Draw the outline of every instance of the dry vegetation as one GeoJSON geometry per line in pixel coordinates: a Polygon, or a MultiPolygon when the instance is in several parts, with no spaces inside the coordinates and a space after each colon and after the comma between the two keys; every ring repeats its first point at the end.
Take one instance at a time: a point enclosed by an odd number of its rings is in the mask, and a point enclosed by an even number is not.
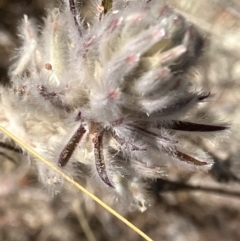
{"type": "MultiPolygon", "coordinates": [[[[227,240],[236,241],[240,240],[240,150],[239,125],[240,111],[239,105],[240,97],[239,91],[240,79],[240,4],[235,0],[228,1],[224,0],[201,0],[165,0],[170,4],[175,7],[199,26],[208,40],[208,44],[205,50],[205,55],[189,76],[193,78],[207,89],[216,94],[210,103],[196,115],[209,111],[216,117],[233,124],[228,137],[218,136],[213,142],[194,140],[200,147],[208,151],[215,159],[215,165],[210,173],[188,173],[173,169],[165,180],[160,180],[155,183],[152,190],[156,195],[156,203],[144,213],[128,213],[115,202],[111,205],[118,210],[133,223],[155,240],[176,241],[194,241],[227,240]]],[[[86,240],[90,241],[125,240],[143,240],[139,236],[88,198],[71,186],[66,186],[63,192],[53,197],[39,184],[34,172],[31,168],[26,157],[21,157],[3,147],[0,150],[0,241],[23,241],[27,240],[46,241],[86,240]]],[[[44,13],[44,8],[54,6],[55,2],[44,0],[0,0],[0,78],[2,85],[8,82],[7,71],[13,49],[19,44],[17,38],[17,26],[24,13],[41,22],[41,17],[44,13]]],[[[112,203],[113,198],[104,193],[100,192],[96,194],[108,203],[112,203]]],[[[89,9],[86,9],[86,16],[90,17],[89,9]]],[[[80,7],[84,10],[85,6],[83,2],[80,7]]]]}

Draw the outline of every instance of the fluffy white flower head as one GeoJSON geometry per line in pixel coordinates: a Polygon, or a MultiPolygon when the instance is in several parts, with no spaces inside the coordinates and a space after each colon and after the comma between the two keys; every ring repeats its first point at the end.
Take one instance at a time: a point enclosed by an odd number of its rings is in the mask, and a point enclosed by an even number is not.
{"type": "MultiPolygon", "coordinates": [[[[96,17],[92,24],[81,22],[76,10],[75,2],[71,0],[58,9],[49,10],[44,25],[39,33],[36,26],[25,15],[20,30],[20,37],[23,43],[17,54],[16,60],[10,70],[11,88],[1,88],[1,124],[20,138],[44,157],[73,176],[79,173],[96,180],[96,186],[103,186],[114,191],[131,203],[131,207],[144,211],[149,203],[148,194],[146,190],[148,180],[162,177],[164,173],[164,166],[171,162],[207,171],[212,165],[212,160],[205,154],[199,158],[183,147],[176,133],[181,132],[197,133],[221,131],[227,127],[216,125],[207,125],[186,120],[185,115],[210,95],[194,90],[194,85],[185,78],[185,73],[200,55],[204,41],[195,27],[169,7],[157,0],[125,1],[113,1],[113,6],[106,14],[98,11],[100,5],[96,4],[96,17]]],[[[65,181],[54,172],[37,161],[40,180],[56,193],[65,181]]]]}

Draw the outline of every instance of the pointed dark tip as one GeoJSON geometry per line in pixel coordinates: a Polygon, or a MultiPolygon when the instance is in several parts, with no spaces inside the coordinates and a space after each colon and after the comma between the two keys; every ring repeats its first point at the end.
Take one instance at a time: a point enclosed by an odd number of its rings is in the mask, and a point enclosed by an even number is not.
{"type": "Polygon", "coordinates": [[[205,166],[209,164],[210,163],[204,162],[206,161],[201,161],[185,153],[181,152],[177,150],[175,153],[179,160],[193,165],[198,166],[205,166]]]}
{"type": "Polygon", "coordinates": [[[211,94],[211,92],[207,93],[208,94],[204,93],[198,97],[199,102],[200,101],[204,100],[210,96],[211,94]]]}
{"type": "Polygon", "coordinates": [[[171,127],[170,125],[170,129],[181,131],[196,132],[210,132],[221,131],[226,130],[230,128],[229,126],[225,126],[209,125],[195,123],[179,121],[176,121],[171,127]]]}
{"type": "Polygon", "coordinates": [[[227,130],[230,129],[230,126],[219,126],[219,131],[223,130],[227,130]],[[220,130],[220,128],[221,128],[221,129],[220,130]]]}

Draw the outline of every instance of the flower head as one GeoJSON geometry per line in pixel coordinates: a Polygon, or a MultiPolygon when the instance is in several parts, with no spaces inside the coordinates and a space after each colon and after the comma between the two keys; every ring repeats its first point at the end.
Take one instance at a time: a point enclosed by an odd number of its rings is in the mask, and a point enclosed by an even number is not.
{"type": "MultiPolygon", "coordinates": [[[[201,53],[204,41],[195,26],[187,21],[172,9],[156,0],[126,1],[114,1],[112,9],[106,14],[98,13],[98,20],[86,27],[80,23],[75,7],[73,0],[60,8],[49,11],[40,35],[32,22],[25,16],[19,33],[24,45],[17,53],[17,59],[10,69],[11,88],[1,88],[1,105],[2,125],[17,135],[40,154],[73,176],[79,172],[77,165],[81,163],[80,174],[97,179],[96,185],[102,185],[117,192],[124,199],[130,201],[132,207],[144,211],[148,203],[147,181],[164,176],[164,167],[171,162],[207,171],[212,166],[212,160],[206,155],[201,159],[187,150],[181,143],[178,132],[212,132],[224,130],[225,126],[203,124],[201,120],[196,124],[185,118],[186,114],[208,98],[209,94],[194,90],[194,85],[187,79],[185,74],[198,58],[201,53]]],[[[40,180],[54,191],[63,185],[64,180],[51,170],[37,162],[40,180]]]]}

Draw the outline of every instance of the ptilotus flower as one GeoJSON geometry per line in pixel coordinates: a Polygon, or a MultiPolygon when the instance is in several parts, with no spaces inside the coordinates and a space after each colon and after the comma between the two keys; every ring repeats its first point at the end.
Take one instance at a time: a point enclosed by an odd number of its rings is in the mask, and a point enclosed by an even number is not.
{"type": "MultiPolygon", "coordinates": [[[[14,134],[44,157],[74,177],[79,171],[90,179],[95,179],[96,188],[103,186],[118,193],[123,200],[128,200],[132,207],[144,211],[148,204],[147,182],[163,176],[166,165],[173,163],[196,169],[207,170],[212,166],[212,160],[205,154],[194,154],[183,145],[177,133],[186,132],[198,135],[204,132],[214,132],[224,130],[226,126],[203,124],[203,119],[196,123],[187,118],[187,114],[211,95],[198,90],[186,77],[186,73],[201,54],[204,41],[195,26],[187,21],[172,9],[157,0],[113,1],[112,8],[105,14],[101,10],[101,1],[96,6],[95,19],[92,24],[85,24],[77,13],[74,1],[72,0],[59,7],[49,11],[39,34],[37,27],[25,15],[19,31],[23,46],[16,52],[16,60],[10,69],[11,87],[1,87],[1,125],[14,134]]],[[[64,183],[64,179],[47,167],[36,161],[40,180],[50,189],[56,192],[64,183]]],[[[8,141],[6,137],[1,136],[3,141],[8,141]]]]}

